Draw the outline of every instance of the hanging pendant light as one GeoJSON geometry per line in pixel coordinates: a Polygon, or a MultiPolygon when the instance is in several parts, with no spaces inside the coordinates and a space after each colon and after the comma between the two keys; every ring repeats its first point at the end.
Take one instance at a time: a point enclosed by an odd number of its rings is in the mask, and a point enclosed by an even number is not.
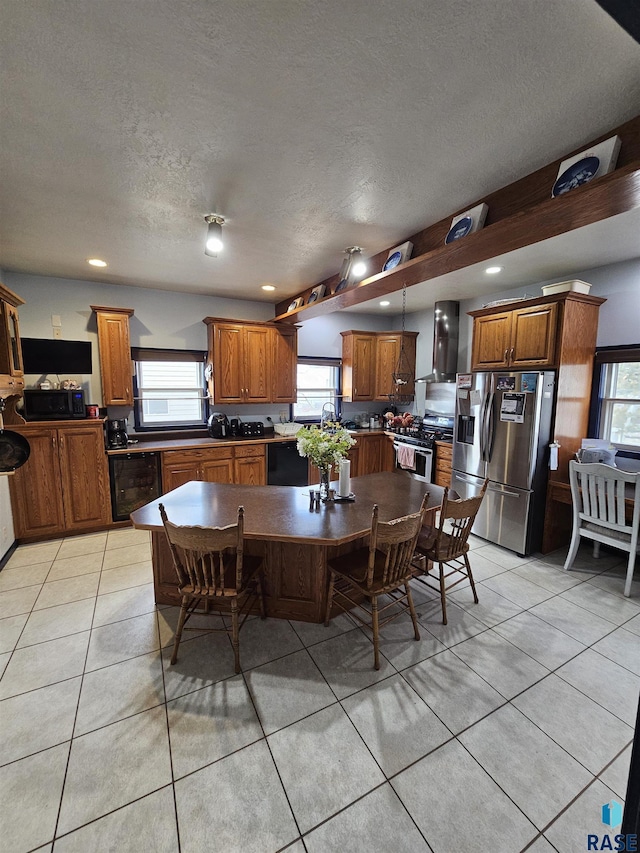
{"type": "Polygon", "coordinates": [[[413,401],[413,394],[409,393],[409,389],[415,377],[405,350],[405,327],[406,305],[406,283],[403,288],[402,323],[402,331],[400,349],[395,369],[392,375],[392,385],[391,392],[388,396],[389,402],[394,405],[402,405],[407,404],[413,401]]]}

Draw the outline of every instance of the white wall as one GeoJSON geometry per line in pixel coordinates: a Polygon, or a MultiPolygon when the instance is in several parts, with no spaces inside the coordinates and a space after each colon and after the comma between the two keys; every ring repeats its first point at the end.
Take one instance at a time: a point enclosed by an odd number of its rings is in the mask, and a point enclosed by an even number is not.
{"type": "MultiPolygon", "coordinates": [[[[207,349],[206,325],[201,321],[207,316],[217,316],[237,319],[266,320],[273,317],[273,308],[270,304],[170,292],[141,288],[12,273],[4,273],[3,282],[26,301],[20,308],[20,323],[21,335],[26,338],[53,338],[51,316],[55,314],[62,316],[62,339],[90,341],[92,345],[93,375],[79,377],[87,394],[87,402],[100,402],[101,396],[96,319],[89,305],[133,308],[135,312],[130,322],[131,342],[133,346],[157,346],[174,349],[207,349]]],[[[26,379],[27,386],[34,385],[40,377],[28,375],[26,379]]]]}
{"type": "MultiPolygon", "coordinates": [[[[592,284],[590,295],[601,297],[608,300],[600,306],[597,340],[598,347],[635,344],[640,343],[640,259],[580,271],[571,277],[592,284]]],[[[473,320],[467,313],[495,300],[522,296],[526,293],[529,298],[537,291],[542,296],[541,285],[558,281],[558,278],[532,286],[522,287],[477,298],[461,301],[460,320],[460,337],[458,366],[459,372],[465,372],[470,367],[473,320]]]]}
{"type": "Polygon", "coordinates": [[[13,543],[15,538],[9,492],[9,475],[0,475],[0,560],[5,555],[13,543]]]}

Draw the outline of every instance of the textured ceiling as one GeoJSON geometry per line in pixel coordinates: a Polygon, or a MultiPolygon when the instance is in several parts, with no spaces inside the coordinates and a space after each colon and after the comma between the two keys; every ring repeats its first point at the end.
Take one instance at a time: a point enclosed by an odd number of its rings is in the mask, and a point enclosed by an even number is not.
{"type": "Polygon", "coordinates": [[[561,156],[636,115],[640,101],[640,47],[591,0],[323,0],[58,0],[0,1],[0,268],[13,271],[277,302],[338,271],[345,245],[359,244],[372,255],[561,156]],[[204,256],[205,214],[216,211],[227,218],[225,251],[216,259],[204,256]],[[103,257],[110,265],[101,273],[86,265],[88,257],[103,257]],[[266,282],[278,287],[271,297],[259,289],[266,282]]]}

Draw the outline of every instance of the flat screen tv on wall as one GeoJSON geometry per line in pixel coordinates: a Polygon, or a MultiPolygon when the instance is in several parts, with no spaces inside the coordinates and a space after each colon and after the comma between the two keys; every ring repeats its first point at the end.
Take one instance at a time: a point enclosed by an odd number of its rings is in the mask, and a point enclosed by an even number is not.
{"type": "Polygon", "coordinates": [[[91,343],[87,341],[73,341],[24,338],[21,340],[24,370],[25,374],[92,374],[92,364],[91,343]]]}

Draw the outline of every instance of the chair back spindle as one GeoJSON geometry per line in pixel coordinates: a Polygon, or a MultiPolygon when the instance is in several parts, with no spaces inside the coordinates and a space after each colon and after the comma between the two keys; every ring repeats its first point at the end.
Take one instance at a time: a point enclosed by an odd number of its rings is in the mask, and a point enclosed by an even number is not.
{"type": "Polygon", "coordinates": [[[426,493],[419,512],[386,522],[380,522],[378,518],[378,505],[374,505],[372,513],[372,522],[366,583],[369,590],[373,587],[377,552],[383,554],[385,558],[381,578],[377,579],[384,586],[395,586],[411,572],[410,564],[415,550],[416,542],[421,529],[429,497],[426,493]]]}
{"type": "Polygon", "coordinates": [[[160,503],[159,508],[180,587],[191,585],[195,593],[219,596],[238,591],[242,585],[244,509],[241,505],[238,509],[238,523],[220,528],[209,528],[178,526],[168,520],[164,506],[160,503]],[[225,570],[229,562],[229,556],[235,555],[235,577],[231,580],[225,570]]]}

